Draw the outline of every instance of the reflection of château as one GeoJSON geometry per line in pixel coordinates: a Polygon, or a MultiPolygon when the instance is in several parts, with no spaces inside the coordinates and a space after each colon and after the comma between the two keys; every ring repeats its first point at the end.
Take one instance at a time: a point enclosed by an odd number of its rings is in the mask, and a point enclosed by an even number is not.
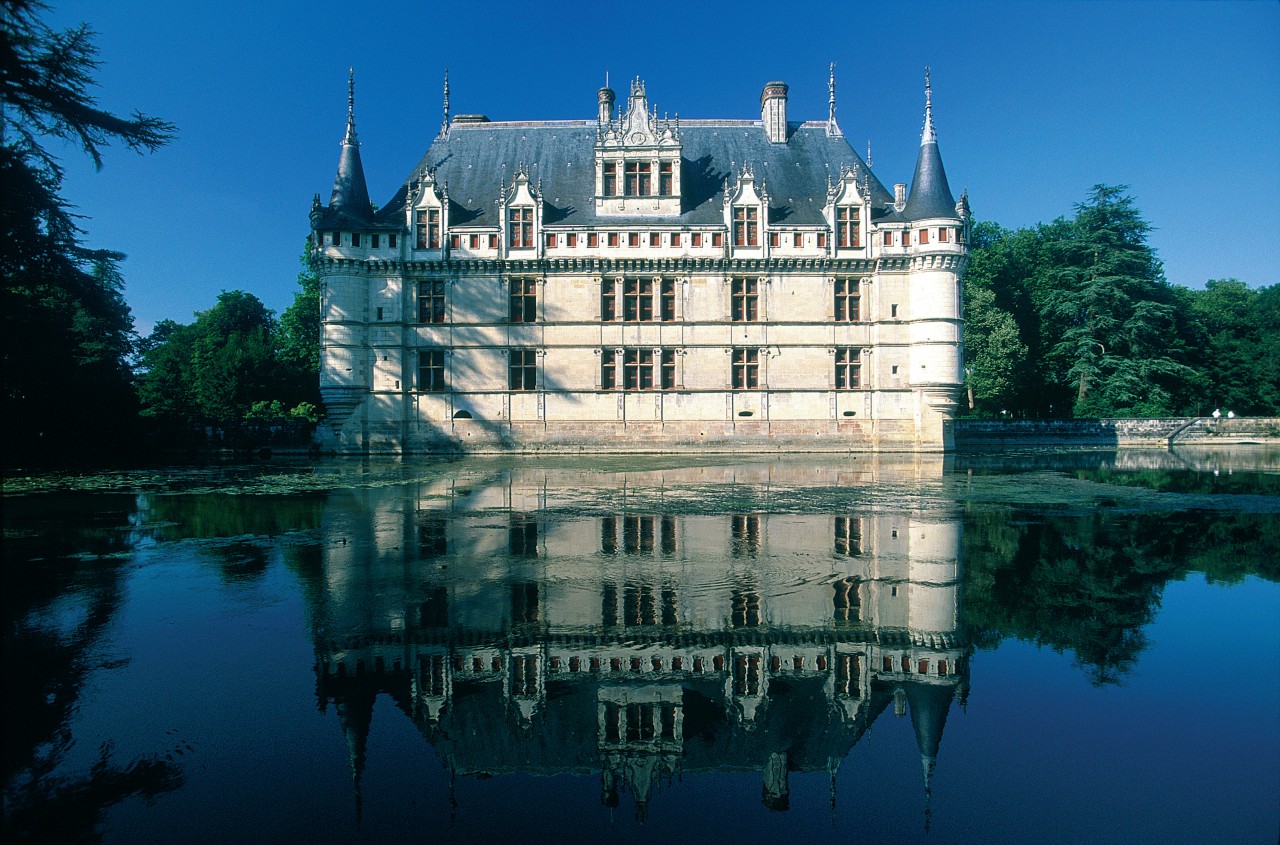
{"type": "MultiPolygon", "coordinates": [[[[565,515],[568,507],[624,487],[637,493],[702,483],[758,483],[739,469],[701,468],[591,477],[601,488],[583,491],[584,474],[543,470],[454,476],[405,491],[357,491],[327,519],[323,588],[316,607],[319,694],[339,707],[358,779],[375,696],[385,691],[411,716],[451,770],[459,774],[601,772],[603,801],[612,805],[629,789],[641,815],[656,785],[678,772],[762,770],[765,802],[775,810],[787,807],[787,771],[834,771],[877,716],[888,707],[912,718],[928,785],[949,706],[958,688],[964,696],[968,652],[959,617],[959,517],[925,512],[764,513],[748,508],[727,514],[675,515],[656,507],[647,512],[565,515]]],[[[763,466],[773,482],[838,483],[845,474],[807,466],[790,480],[763,466]]]]}

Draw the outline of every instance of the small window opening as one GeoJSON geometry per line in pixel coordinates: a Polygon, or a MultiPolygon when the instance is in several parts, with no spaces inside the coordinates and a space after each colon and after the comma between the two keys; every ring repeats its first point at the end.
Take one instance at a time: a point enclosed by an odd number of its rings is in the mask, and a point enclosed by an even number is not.
{"type": "Polygon", "coordinates": [[[459,410],[453,414],[453,419],[461,420],[472,419],[473,415],[469,411],[465,410],[459,410]]]}

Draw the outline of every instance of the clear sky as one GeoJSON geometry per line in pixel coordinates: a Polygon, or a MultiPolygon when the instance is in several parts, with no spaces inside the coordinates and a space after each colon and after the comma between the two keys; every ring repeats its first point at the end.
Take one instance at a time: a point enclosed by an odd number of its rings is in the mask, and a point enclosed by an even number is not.
{"type": "Polygon", "coordinates": [[[494,119],[591,119],[606,72],[622,98],[629,78],[640,75],[657,110],[691,118],[758,118],[761,86],[772,79],[790,84],[789,119],[825,119],[829,62],[836,62],[839,125],[861,154],[871,142],[874,171],[884,184],[911,181],[923,114],[923,68],[931,65],[939,143],[952,189],[968,189],[976,217],[1014,228],[1069,215],[1095,183],[1126,184],[1149,223],[1169,281],[1198,288],[1211,278],[1237,277],[1256,287],[1280,282],[1280,4],[1273,2],[756,3],[460,2],[154,2],[53,0],[52,25],[88,22],[98,31],[100,105],[119,112],[141,110],[177,123],[179,138],[151,157],[112,148],[100,173],[71,149],[62,156],[70,172],[63,192],[84,216],[90,245],[124,251],[128,298],[141,334],[165,317],[187,323],[223,290],[245,289],[279,312],[291,302],[313,193],[328,202],[345,122],[347,67],[355,66],[357,124],[371,197],[383,204],[407,177],[441,126],[441,75],[449,68],[452,113],[483,113],[494,119]]]}

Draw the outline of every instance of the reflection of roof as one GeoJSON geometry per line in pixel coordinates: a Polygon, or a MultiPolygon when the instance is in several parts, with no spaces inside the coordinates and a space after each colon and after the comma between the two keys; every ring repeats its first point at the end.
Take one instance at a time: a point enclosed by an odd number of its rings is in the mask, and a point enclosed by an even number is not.
{"type": "MultiPolygon", "coordinates": [[[[455,123],[444,138],[435,140],[413,173],[431,168],[450,196],[450,226],[497,226],[495,202],[504,181],[510,185],[517,167],[526,166],[532,183],[541,183],[547,224],[581,226],[652,224],[722,224],[724,179],[735,180],[743,165],[752,166],[758,186],[763,181],[770,198],[770,222],[803,225],[822,225],[828,178],[838,179],[843,166],[866,174],[866,165],[843,137],[827,135],[826,122],[796,125],[787,144],[770,144],[758,121],[681,121],[680,125],[683,163],[681,175],[682,211],[678,216],[637,218],[599,217],[595,214],[595,121],[455,123]]],[[[892,197],[874,175],[870,176],[874,207],[892,203],[892,197]]],[[[380,217],[404,206],[403,190],[379,213],[380,217]]]]}

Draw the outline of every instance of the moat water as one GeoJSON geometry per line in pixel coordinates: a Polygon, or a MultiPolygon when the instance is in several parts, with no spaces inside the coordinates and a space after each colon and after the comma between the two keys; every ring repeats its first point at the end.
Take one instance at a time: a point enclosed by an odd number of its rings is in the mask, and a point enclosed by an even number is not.
{"type": "Polygon", "coordinates": [[[1280,452],[1258,449],[991,454],[946,457],[578,458],[282,462],[6,478],[4,494],[4,832],[7,842],[576,842],[1273,843],[1280,831],[1280,452]]]}

